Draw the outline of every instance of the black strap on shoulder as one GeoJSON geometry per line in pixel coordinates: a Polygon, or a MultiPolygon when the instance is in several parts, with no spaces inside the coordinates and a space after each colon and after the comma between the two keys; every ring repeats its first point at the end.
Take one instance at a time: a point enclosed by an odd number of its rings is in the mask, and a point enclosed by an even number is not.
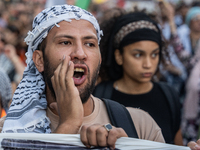
{"type": "MultiPolygon", "coordinates": [[[[172,125],[173,133],[176,134],[177,130],[178,131],[180,127],[181,111],[180,113],[181,109],[181,108],[179,99],[178,94],[175,90],[176,89],[174,89],[165,83],[161,82],[158,83],[158,84],[164,93],[168,101],[170,108],[172,120],[172,125]]],[[[174,136],[175,138],[175,134],[174,136]]]]}
{"type": "Polygon", "coordinates": [[[99,84],[95,87],[95,89],[93,93],[94,96],[100,98],[104,98],[111,99],[113,86],[113,81],[106,81],[108,82],[103,82],[99,84]]]}
{"type": "Polygon", "coordinates": [[[125,106],[122,105],[114,101],[107,99],[102,98],[102,99],[104,102],[106,106],[109,117],[112,125],[116,127],[120,127],[123,128],[129,137],[138,138],[138,136],[132,119],[129,112],[128,111],[125,107],[125,106]]]}

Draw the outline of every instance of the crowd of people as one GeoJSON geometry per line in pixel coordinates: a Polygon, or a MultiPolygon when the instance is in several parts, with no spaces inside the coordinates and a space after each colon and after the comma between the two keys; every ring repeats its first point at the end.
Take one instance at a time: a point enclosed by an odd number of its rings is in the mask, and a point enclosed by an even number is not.
{"type": "MultiPolygon", "coordinates": [[[[129,136],[125,128],[116,128],[111,126],[113,132],[102,129],[102,124],[113,123],[110,119],[102,98],[110,99],[125,106],[130,114],[138,138],[179,145],[186,145],[191,141],[197,141],[200,137],[200,8],[200,2],[196,0],[179,0],[175,1],[165,0],[131,0],[88,0],[84,2],[77,0],[60,0],[56,1],[46,0],[6,0],[0,2],[0,88],[1,112],[0,129],[4,132],[20,131],[18,132],[57,133],[80,133],[82,142],[88,147],[93,146],[107,146],[105,143],[114,148],[116,138],[129,136]],[[108,141],[104,140],[102,135],[106,136],[108,141]],[[27,119],[32,114],[32,118],[27,119]],[[64,31],[68,34],[63,35],[64,31]]],[[[103,128],[109,129],[105,125],[103,128]]]]}

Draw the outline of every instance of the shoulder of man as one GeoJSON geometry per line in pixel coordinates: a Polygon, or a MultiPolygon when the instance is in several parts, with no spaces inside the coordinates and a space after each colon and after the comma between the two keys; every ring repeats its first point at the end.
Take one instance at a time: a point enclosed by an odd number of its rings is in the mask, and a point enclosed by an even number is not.
{"type": "Polygon", "coordinates": [[[127,107],[126,107],[130,114],[133,121],[139,137],[141,139],[149,140],[158,142],[162,142],[164,143],[165,141],[161,131],[161,129],[154,120],[148,113],[143,110],[137,108],[127,107]]]}

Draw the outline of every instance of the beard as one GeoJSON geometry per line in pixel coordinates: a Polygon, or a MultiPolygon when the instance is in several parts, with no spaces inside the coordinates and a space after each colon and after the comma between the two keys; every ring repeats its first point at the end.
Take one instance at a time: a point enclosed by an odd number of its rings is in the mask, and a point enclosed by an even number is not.
{"type": "MultiPolygon", "coordinates": [[[[92,75],[91,81],[90,78],[91,75],[90,70],[87,65],[83,62],[81,60],[81,62],[78,60],[76,60],[72,62],[75,64],[78,63],[78,62],[82,64],[85,64],[87,66],[88,72],[87,78],[88,82],[83,88],[78,88],[80,97],[83,104],[86,103],[89,98],[95,87],[95,85],[98,75],[100,68],[100,61],[96,69],[92,75]]],[[[51,78],[54,74],[54,71],[57,69],[50,66],[53,66],[50,62],[46,56],[44,56],[44,70],[43,74],[46,85],[47,86],[49,87],[51,94],[51,95],[56,101],[56,97],[55,92],[52,85],[51,78]]]]}

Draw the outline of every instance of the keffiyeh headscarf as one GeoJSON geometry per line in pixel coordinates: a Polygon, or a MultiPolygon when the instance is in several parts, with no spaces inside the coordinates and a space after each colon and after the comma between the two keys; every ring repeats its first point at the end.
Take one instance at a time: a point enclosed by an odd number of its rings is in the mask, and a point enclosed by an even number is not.
{"type": "Polygon", "coordinates": [[[79,20],[82,19],[86,20],[92,23],[97,32],[98,42],[100,42],[100,36],[102,35],[102,31],[100,30],[99,25],[97,21],[93,15],[87,11],[75,6],[69,5],[58,5],[50,7],[44,10],[35,17],[33,21],[33,30],[28,32],[28,36],[24,39],[28,46],[28,52],[26,53],[27,59],[27,66],[24,72],[23,78],[17,88],[14,94],[12,102],[4,124],[2,132],[23,132],[46,133],[51,133],[50,126],[50,121],[46,115],[47,103],[45,93],[45,83],[43,77],[36,68],[32,59],[33,52],[37,49],[38,46],[46,37],[48,33],[54,26],[59,27],[58,23],[62,21],[66,21],[70,22],[73,19],[79,20]]]}

